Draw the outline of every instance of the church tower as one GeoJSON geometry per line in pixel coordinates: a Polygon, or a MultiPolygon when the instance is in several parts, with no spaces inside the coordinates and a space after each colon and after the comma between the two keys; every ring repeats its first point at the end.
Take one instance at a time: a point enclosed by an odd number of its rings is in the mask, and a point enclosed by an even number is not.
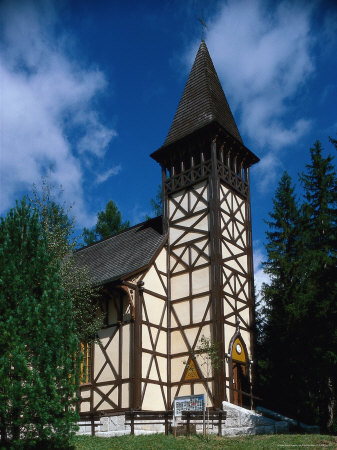
{"type": "Polygon", "coordinates": [[[251,401],[251,386],[252,330],[254,311],[253,296],[253,271],[249,179],[249,168],[259,160],[243,143],[211,59],[206,44],[202,40],[169,132],[163,146],[151,155],[162,167],[163,204],[163,224],[168,234],[167,253],[167,298],[168,321],[167,325],[168,383],[167,404],[171,405],[175,396],[207,393],[213,407],[220,408],[223,400],[240,405],[248,406],[251,401]],[[217,344],[221,367],[217,370],[207,370],[197,350],[202,336],[217,344]]]}

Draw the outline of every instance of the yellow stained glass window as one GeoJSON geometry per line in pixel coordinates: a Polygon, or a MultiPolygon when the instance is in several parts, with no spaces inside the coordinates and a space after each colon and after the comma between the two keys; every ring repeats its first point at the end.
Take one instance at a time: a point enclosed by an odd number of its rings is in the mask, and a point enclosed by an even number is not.
{"type": "Polygon", "coordinates": [[[80,378],[81,384],[84,384],[91,383],[92,361],[92,344],[90,343],[81,343],[81,347],[82,359],[80,369],[80,378]]]}

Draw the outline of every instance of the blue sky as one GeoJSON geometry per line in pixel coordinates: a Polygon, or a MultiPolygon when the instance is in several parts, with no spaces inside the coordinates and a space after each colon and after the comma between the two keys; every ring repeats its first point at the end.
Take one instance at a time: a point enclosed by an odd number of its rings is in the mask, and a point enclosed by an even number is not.
{"type": "Polygon", "coordinates": [[[135,224],[151,213],[149,199],[155,195],[161,177],[160,168],[148,155],[163,145],[200,41],[201,33],[199,20],[202,10],[208,26],[205,39],[229,103],[246,146],[262,159],[251,171],[251,185],[254,251],[258,286],[263,279],[259,264],[264,254],[264,222],[271,208],[274,191],[283,170],[288,170],[295,180],[309,158],[309,148],[318,138],[331,153],[328,136],[337,136],[337,3],[332,1],[284,1],[242,0],[205,2],[200,0],[142,1],[87,1],[13,0],[0,2],[0,206],[2,215],[45,174],[49,173],[52,183],[63,186],[65,198],[73,207],[80,228],[94,224],[97,211],[102,209],[110,198],[116,202],[124,218],[135,224]]]}

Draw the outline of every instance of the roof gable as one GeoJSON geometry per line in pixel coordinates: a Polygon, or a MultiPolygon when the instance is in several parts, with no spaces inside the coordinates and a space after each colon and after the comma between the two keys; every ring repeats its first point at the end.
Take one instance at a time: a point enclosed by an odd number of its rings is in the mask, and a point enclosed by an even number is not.
{"type": "Polygon", "coordinates": [[[94,284],[103,284],[117,280],[124,276],[135,272],[146,267],[165,242],[166,238],[162,230],[162,217],[160,216],[155,218],[134,226],[116,235],[98,242],[75,252],[73,256],[75,259],[76,264],[87,267],[91,278],[94,284]]]}

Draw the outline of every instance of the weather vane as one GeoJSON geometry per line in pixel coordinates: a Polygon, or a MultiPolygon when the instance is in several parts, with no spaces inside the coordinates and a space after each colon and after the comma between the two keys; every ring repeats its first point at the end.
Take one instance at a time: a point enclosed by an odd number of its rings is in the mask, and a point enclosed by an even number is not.
{"type": "Polygon", "coordinates": [[[204,41],[205,35],[205,29],[209,29],[208,28],[206,24],[204,19],[204,15],[203,10],[200,18],[198,18],[198,20],[201,24],[202,28],[201,40],[204,41]]]}

